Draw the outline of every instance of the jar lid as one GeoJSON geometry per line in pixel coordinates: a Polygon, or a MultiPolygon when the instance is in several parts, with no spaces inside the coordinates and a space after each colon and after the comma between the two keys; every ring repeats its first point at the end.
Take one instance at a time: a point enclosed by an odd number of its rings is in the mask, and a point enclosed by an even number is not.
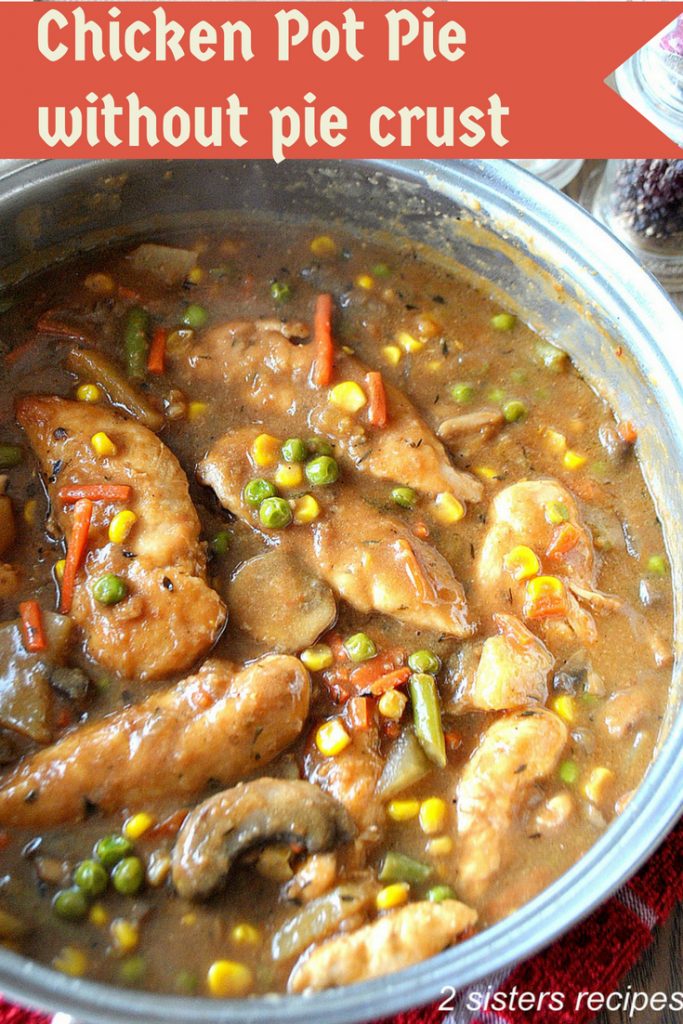
{"type": "Polygon", "coordinates": [[[640,113],[676,143],[683,146],[683,16],[680,16],[615,71],[615,84],[620,95],[640,113]]]}

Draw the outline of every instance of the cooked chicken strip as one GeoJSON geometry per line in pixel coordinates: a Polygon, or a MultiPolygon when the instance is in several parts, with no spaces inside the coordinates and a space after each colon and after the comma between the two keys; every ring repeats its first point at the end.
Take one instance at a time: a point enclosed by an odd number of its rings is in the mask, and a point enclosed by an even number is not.
{"type": "MultiPolygon", "coordinates": [[[[300,330],[293,333],[291,327],[271,320],[222,324],[205,333],[188,355],[188,369],[192,378],[219,379],[232,388],[240,404],[249,407],[252,414],[269,422],[289,436],[297,429],[306,434],[305,427],[329,438],[344,457],[359,471],[379,479],[396,482],[431,496],[444,492],[452,493],[462,501],[479,502],[484,488],[476,478],[455,468],[442,444],[405,395],[389,384],[385,384],[389,421],[380,430],[369,425],[364,410],[352,414],[342,411],[329,401],[329,389],[315,387],[310,379],[315,355],[313,344],[301,344],[300,330]]],[[[365,389],[370,368],[338,348],[336,353],[334,382],[353,381],[365,389]]]]}
{"type": "Polygon", "coordinates": [[[376,730],[354,733],[352,744],[335,757],[323,757],[314,747],[307,756],[305,762],[305,772],[307,779],[332,796],[347,809],[357,828],[362,842],[373,843],[382,838],[386,817],[383,802],[376,796],[376,788],[383,769],[383,761],[379,754],[376,730]]]}
{"type": "Polygon", "coordinates": [[[222,505],[264,535],[279,542],[282,548],[327,582],[337,595],[362,612],[380,612],[420,628],[460,638],[471,634],[464,592],[450,566],[435,548],[413,536],[398,520],[378,511],[341,483],[316,494],[325,511],[310,525],[294,525],[284,531],[269,531],[261,526],[257,512],[243,501],[243,488],[253,474],[247,453],[259,429],[247,427],[226,435],[218,441],[198,467],[198,480],[213,489],[222,505]],[[350,522],[357,524],[351,534],[346,526],[350,522]]]}
{"type": "Polygon", "coordinates": [[[200,537],[200,523],[189,495],[187,479],[175,457],[152,431],[103,407],[51,397],[25,397],[17,403],[17,419],[26,432],[46,474],[56,522],[69,544],[74,507],[63,503],[57,494],[62,487],[111,483],[131,486],[131,499],[124,505],[137,515],[135,526],[123,545],[109,542],[107,528],[113,516],[125,506],[104,501],[95,502],[86,561],[77,581],[71,615],[85,635],[89,654],[107,670],[119,672],[131,679],[152,680],[186,670],[211,647],[224,624],[226,613],[222,601],[206,581],[206,556],[200,537]],[[129,597],[109,608],[93,597],[92,583],[107,572],[125,578],[129,597]],[[116,447],[116,454],[97,457],[90,440],[97,432],[105,432],[116,447]]]}
{"type": "Polygon", "coordinates": [[[361,982],[399,971],[438,954],[476,924],[477,912],[455,900],[446,900],[440,903],[422,901],[413,903],[395,910],[351,933],[330,939],[315,947],[298,961],[289,977],[288,990],[296,994],[305,990],[319,990],[361,982]]]}
{"type": "Polygon", "coordinates": [[[42,828],[82,818],[92,804],[108,813],[123,808],[147,807],[155,800],[174,798],[181,800],[194,798],[211,779],[228,786],[267,764],[297,738],[307,717],[310,697],[310,678],[299,660],[288,656],[269,656],[239,671],[224,661],[207,661],[197,674],[130,707],[68,733],[58,743],[25,760],[0,784],[0,824],[42,828]]]}
{"type": "Polygon", "coordinates": [[[464,898],[476,901],[484,892],[489,882],[502,866],[507,843],[507,836],[514,816],[532,784],[548,776],[554,770],[568,737],[567,729],[559,718],[545,709],[518,712],[502,717],[489,726],[463,771],[456,790],[459,887],[464,898]]]}

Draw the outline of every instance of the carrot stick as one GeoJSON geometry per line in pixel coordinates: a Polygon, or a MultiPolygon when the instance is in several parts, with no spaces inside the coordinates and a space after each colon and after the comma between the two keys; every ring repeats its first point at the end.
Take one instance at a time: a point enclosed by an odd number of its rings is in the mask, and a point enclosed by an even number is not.
{"type": "Polygon", "coordinates": [[[378,696],[407,682],[411,674],[411,669],[407,666],[395,670],[384,675],[377,679],[369,688],[372,695],[378,696]]]}
{"type": "Polygon", "coordinates": [[[315,385],[320,387],[329,385],[332,379],[334,358],[334,344],[332,335],[331,322],[333,306],[331,294],[324,293],[317,296],[314,318],[314,334],[315,358],[313,369],[313,381],[315,385]]]}
{"type": "Polygon", "coordinates": [[[581,538],[581,533],[572,523],[564,523],[555,530],[551,541],[546,550],[546,557],[553,559],[567,553],[575,547],[579,542],[581,538]]]}
{"type": "Polygon", "coordinates": [[[91,502],[98,501],[123,502],[128,501],[131,495],[131,487],[127,485],[100,484],[92,485],[79,485],[63,487],[58,492],[58,496],[63,504],[74,504],[82,499],[87,499],[91,502]]]}
{"type": "Polygon", "coordinates": [[[366,379],[368,390],[369,399],[368,410],[368,417],[370,424],[381,429],[387,425],[387,404],[386,393],[382,376],[380,372],[376,371],[372,371],[367,374],[366,379]]]}
{"type": "Polygon", "coordinates": [[[68,614],[72,605],[77,573],[83,563],[87,547],[88,535],[93,509],[93,502],[87,498],[81,498],[76,503],[74,509],[74,517],[71,537],[67,553],[62,581],[59,610],[63,614],[68,614]]]}
{"type": "Polygon", "coordinates": [[[620,422],[617,426],[617,432],[623,441],[628,444],[634,444],[638,438],[637,430],[631,421],[626,420],[620,422]]]}
{"type": "Polygon", "coordinates": [[[158,375],[164,374],[165,370],[166,344],[168,333],[166,329],[159,327],[154,330],[149,352],[147,368],[149,372],[158,375]]]}
{"type": "Polygon", "coordinates": [[[349,724],[353,730],[364,731],[369,730],[372,724],[372,711],[371,702],[368,697],[360,696],[351,698],[347,703],[346,710],[349,724]]]}
{"type": "Polygon", "coordinates": [[[28,652],[37,652],[45,650],[48,646],[43,624],[42,613],[40,606],[36,600],[29,600],[19,604],[19,612],[21,617],[24,646],[28,652]]]}

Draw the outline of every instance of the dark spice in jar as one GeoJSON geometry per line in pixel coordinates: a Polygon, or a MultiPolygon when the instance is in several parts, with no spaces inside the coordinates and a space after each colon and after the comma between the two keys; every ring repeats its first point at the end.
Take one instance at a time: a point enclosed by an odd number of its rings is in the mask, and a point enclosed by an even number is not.
{"type": "Polygon", "coordinates": [[[660,159],[642,160],[624,160],[616,173],[614,210],[632,231],[647,238],[666,239],[683,230],[683,159],[669,160],[660,159]]]}

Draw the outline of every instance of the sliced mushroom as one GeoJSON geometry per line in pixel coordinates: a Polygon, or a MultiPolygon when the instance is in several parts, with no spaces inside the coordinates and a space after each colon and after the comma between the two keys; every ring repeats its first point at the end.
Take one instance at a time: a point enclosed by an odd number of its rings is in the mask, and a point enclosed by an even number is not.
{"type": "Polygon", "coordinates": [[[250,848],[284,840],[303,844],[309,853],[332,849],[354,837],[355,828],[347,812],[338,802],[307,781],[261,778],[224,791],[203,802],[188,815],[179,833],[173,854],[172,878],[177,891],[186,899],[208,896],[229,872],[235,859],[250,848]]]}
{"type": "Polygon", "coordinates": [[[265,644],[272,650],[283,653],[299,651],[309,646],[334,623],[337,613],[336,604],[331,589],[318,577],[312,574],[290,554],[276,548],[251,559],[240,566],[232,577],[228,595],[232,623],[251,635],[257,641],[265,644]]]}
{"type": "Polygon", "coordinates": [[[448,418],[441,423],[437,429],[437,433],[440,438],[447,441],[469,434],[485,431],[487,438],[500,429],[505,421],[503,414],[500,409],[488,407],[448,418]]]}

